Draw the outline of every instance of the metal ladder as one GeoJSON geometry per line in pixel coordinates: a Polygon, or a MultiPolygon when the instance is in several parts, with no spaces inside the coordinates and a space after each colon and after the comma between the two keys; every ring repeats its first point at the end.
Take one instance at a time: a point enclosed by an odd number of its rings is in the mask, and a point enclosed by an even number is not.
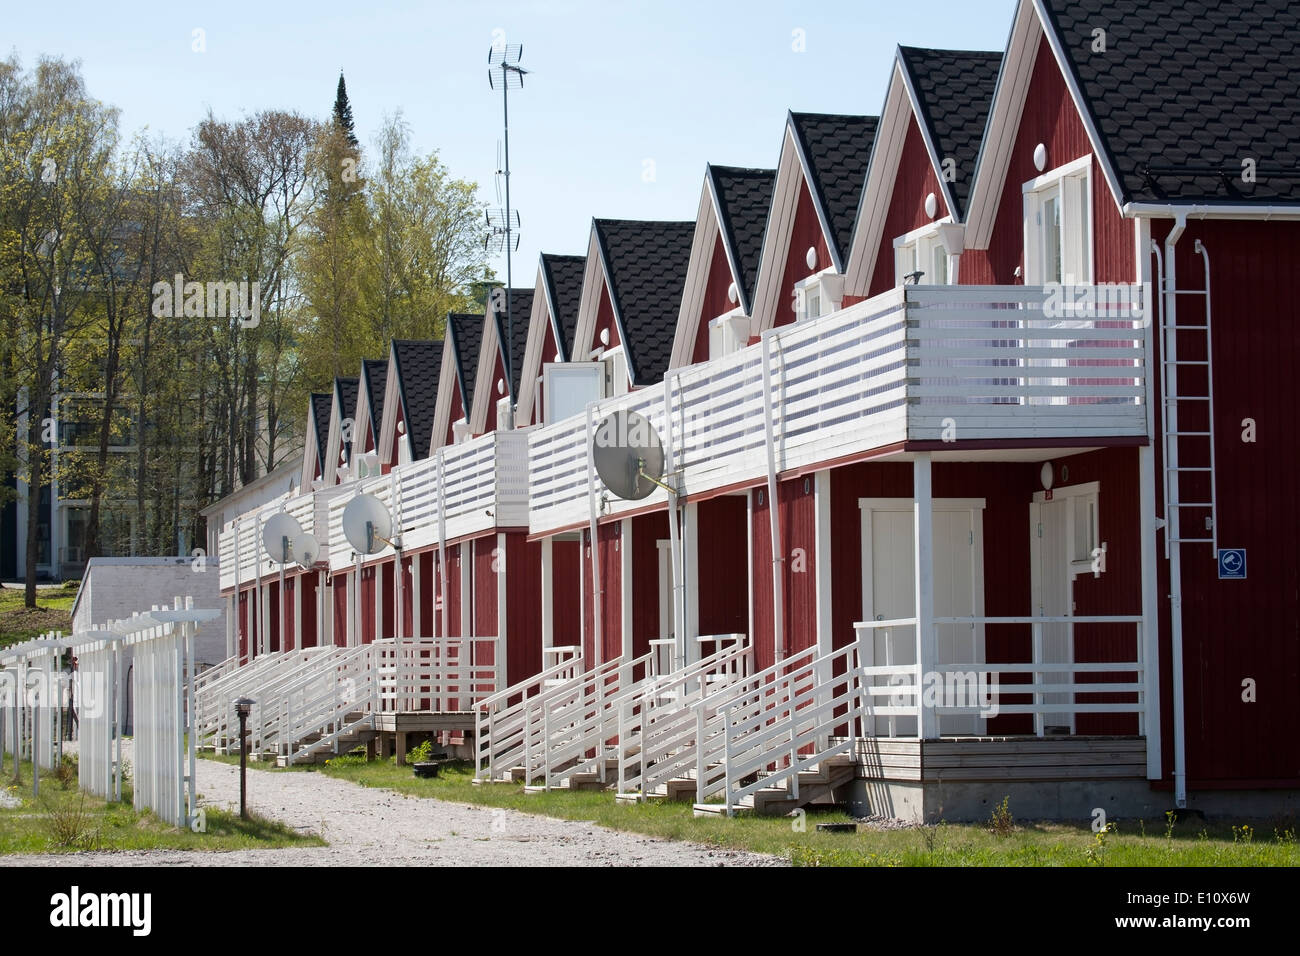
{"type": "Polygon", "coordinates": [[[1202,257],[1204,265],[1204,288],[1200,290],[1173,289],[1174,296],[1195,296],[1204,298],[1204,325],[1181,324],[1176,314],[1171,325],[1166,304],[1165,273],[1162,261],[1160,271],[1161,337],[1163,346],[1161,382],[1163,471],[1165,510],[1165,558],[1170,558],[1172,545],[1211,543],[1211,557],[1217,561],[1217,522],[1211,324],[1210,267],[1208,253],[1198,238],[1193,249],[1202,257]],[[1183,501],[1181,495],[1181,477],[1186,474],[1208,474],[1210,491],[1208,501],[1183,501]],[[1179,430],[1179,405],[1185,402],[1205,403],[1206,430],[1179,430]],[[1190,395],[1179,393],[1178,371],[1190,367],[1205,367],[1206,383],[1205,394],[1190,395]],[[1178,358],[1178,333],[1200,333],[1205,337],[1204,359],[1189,360],[1178,358]],[[1183,536],[1181,529],[1182,509],[1209,510],[1205,530],[1209,536],[1183,536]],[[1179,439],[1192,438],[1202,440],[1208,451],[1208,463],[1186,465],[1181,462],[1179,439]]]}

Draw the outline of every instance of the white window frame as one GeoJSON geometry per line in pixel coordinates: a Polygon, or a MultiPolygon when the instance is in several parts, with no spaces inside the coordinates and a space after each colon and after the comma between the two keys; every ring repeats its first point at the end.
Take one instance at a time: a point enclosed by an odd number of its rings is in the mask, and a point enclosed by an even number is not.
{"type": "Polygon", "coordinates": [[[905,276],[918,270],[924,272],[920,285],[945,285],[953,283],[952,254],[945,246],[942,237],[943,233],[940,227],[952,223],[952,217],[947,215],[931,223],[897,237],[893,241],[896,287],[905,284],[905,276]],[[944,282],[927,281],[934,279],[934,253],[942,250],[944,269],[944,282]]]}
{"type": "Polygon", "coordinates": [[[833,313],[842,307],[844,277],[832,267],[828,267],[794,284],[795,300],[796,322],[805,321],[833,313]]]}
{"type": "MultiPolygon", "coordinates": [[[[1093,573],[1093,550],[1097,548],[1105,549],[1105,544],[1100,539],[1100,482],[1094,481],[1053,489],[1051,501],[1069,500],[1066,506],[1066,527],[1065,534],[1070,556],[1068,566],[1070,581],[1079,575],[1093,573]],[[1077,510],[1080,505],[1091,509],[1089,514],[1091,527],[1087,531],[1085,555],[1080,557],[1075,546],[1077,535],[1077,510]]],[[[1040,564],[1038,554],[1039,541],[1035,524],[1032,543],[1034,551],[1033,568],[1036,577],[1040,564]]],[[[1047,500],[1047,492],[1039,491],[1033,495],[1034,506],[1040,505],[1047,500]]]]}
{"type": "Polygon", "coordinates": [[[1044,205],[1053,198],[1057,199],[1061,214],[1059,241],[1062,261],[1060,281],[1065,284],[1092,284],[1095,267],[1094,245],[1092,156],[1088,154],[1047,172],[1021,185],[1024,201],[1024,285],[1038,286],[1057,281],[1057,276],[1047,276],[1045,247],[1046,233],[1041,219],[1044,205]]]}
{"type": "Polygon", "coordinates": [[[604,380],[606,373],[606,367],[599,360],[590,362],[576,362],[548,363],[543,366],[543,420],[547,425],[558,420],[555,416],[556,403],[553,397],[557,378],[574,377],[595,372],[600,376],[599,394],[603,398],[604,380]]]}
{"type": "Polygon", "coordinates": [[[630,390],[630,376],[625,349],[620,345],[602,350],[599,360],[605,367],[605,383],[603,391],[603,397],[608,398],[625,394],[630,390]],[[623,374],[619,375],[620,367],[623,374]]]}
{"type": "Polygon", "coordinates": [[[709,321],[709,360],[715,360],[745,348],[748,344],[751,326],[749,318],[741,308],[737,307],[709,321]]]}

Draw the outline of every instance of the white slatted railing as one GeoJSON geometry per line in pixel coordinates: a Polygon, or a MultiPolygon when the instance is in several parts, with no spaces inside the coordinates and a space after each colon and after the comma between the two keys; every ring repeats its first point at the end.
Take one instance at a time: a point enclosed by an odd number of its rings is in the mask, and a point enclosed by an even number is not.
{"type": "Polygon", "coordinates": [[[543,694],[577,679],[582,670],[582,651],[580,646],[564,646],[546,649],[556,661],[536,675],[481,700],[476,704],[476,781],[498,781],[504,779],[514,768],[523,766],[526,732],[530,711],[529,702],[543,694]]]}
{"type": "Polygon", "coordinates": [[[752,669],[753,653],[745,634],[715,635],[704,639],[716,641],[720,648],[716,652],[674,672],[649,678],[633,693],[620,702],[617,715],[618,755],[618,789],[620,794],[636,794],[642,797],[657,791],[663,783],[680,775],[679,758],[693,747],[697,722],[692,707],[695,702],[741,681],[752,669]]]}
{"type": "MultiPolygon", "coordinates": [[[[899,288],[834,313],[769,332],[765,341],[724,357],[670,373],[665,388],[649,388],[596,403],[596,422],[618,408],[646,413],[672,448],[681,486],[690,494],[765,476],[764,365],[771,381],[776,468],[783,472],[900,441],[1145,434],[1144,389],[1147,332],[1139,295],[1128,289],[1094,307],[1054,303],[1052,290],[1020,286],[899,288]]],[[[534,533],[579,525],[589,517],[587,448],[590,439],[584,415],[530,431],[532,491],[528,524],[534,533]]],[[[623,503],[609,496],[609,514],[647,503],[623,503]]],[[[596,497],[603,500],[606,490],[596,477],[596,497]]]]}

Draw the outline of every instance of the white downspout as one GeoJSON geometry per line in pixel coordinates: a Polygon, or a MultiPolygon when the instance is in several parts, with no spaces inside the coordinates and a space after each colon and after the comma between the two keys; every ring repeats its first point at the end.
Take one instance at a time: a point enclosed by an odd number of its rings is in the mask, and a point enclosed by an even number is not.
{"type": "Polygon", "coordinates": [[[598,668],[603,662],[603,652],[601,584],[599,561],[598,526],[598,512],[595,485],[595,472],[593,448],[593,419],[595,408],[594,403],[587,406],[587,445],[590,557],[593,587],[592,597],[593,603],[593,666],[598,668]]]}
{"type": "Polygon", "coordinates": [[[444,484],[445,474],[444,467],[445,461],[443,448],[437,450],[437,479],[438,495],[437,499],[439,540],[439,574],[441,601],[441,637],[446,638],[449,633],[449,610],[448,579],[446,553],[446,533],[444,484]]]}
{"type": "MultiPolygon", "coordinates": [[[[684,529],[679,529],[679,495],[671,493],[668,497],[668,516],[673,600],[674,660],[670,671],[686,666],[690,656],[686,620],[686,596],[683,542],[684,529]]],[[[669,478],[677,471],[675,445],[673,439],[673,425],[671,395],[673,372],[665,373],[664,384],[665,461],[665,478],[669,478]]],[[[681,514],[681,521],[685,521],[684,510],[681,514]]]]}
{"type": "MultiPolygon", "coordinates": [[[[1181,557],[1179,539],[1181,534],[1179,508],[1171,506],[1166,496],[1165,510],[1170,580],[1172,699],[1174,751],[1174,778],[1175,806],[1180,809],[1187,806],[1183,658],[1181,557]]],[[[1175,217],[1175,223],[1164,243],[1164,303],[1165,335],[1162,369],[1166,381],[1165,398],[1177,395],[1177,371],[1174,363],[1177,358],[1177,293],[1175,247],[1186,227],[1186,212],[1178,211],[1175,217]]],[[[1178,429],[1177,401],[1165,401],[1162,411],[1165,433],[1176,433],[1178,429]]],[[[1166,443],[1168,458],[1163,464],[1164,469],[1176,469],[1178,462],[1178,444],[1176,436],[1173,442],[1166,443]]]]}
{"type": "Polygon", "coordinates": [[[773,631],[775,660],[782,660],[786,657],[783,622],[783,593],[781,567],[784,557],[781,537],[774,431],[771,365],[771,338],[777,331],[770,329],[762,334],[762,363],[764,420],[767,473],[768,503],[771,545],[771,573],[773,596],[773,631]]]}

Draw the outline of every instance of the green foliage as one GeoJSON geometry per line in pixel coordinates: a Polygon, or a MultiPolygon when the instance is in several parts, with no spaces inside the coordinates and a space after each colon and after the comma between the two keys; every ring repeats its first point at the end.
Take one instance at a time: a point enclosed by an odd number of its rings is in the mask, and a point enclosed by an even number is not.
{"type": "Polygon", "coordinates": [[[1009,796],[1004,796],[1003,801],[993,810],[988,823],[988,831],[998,837],[1005,838],[1016,830],[1014,818],[1009,809],[1009,796]]]}

